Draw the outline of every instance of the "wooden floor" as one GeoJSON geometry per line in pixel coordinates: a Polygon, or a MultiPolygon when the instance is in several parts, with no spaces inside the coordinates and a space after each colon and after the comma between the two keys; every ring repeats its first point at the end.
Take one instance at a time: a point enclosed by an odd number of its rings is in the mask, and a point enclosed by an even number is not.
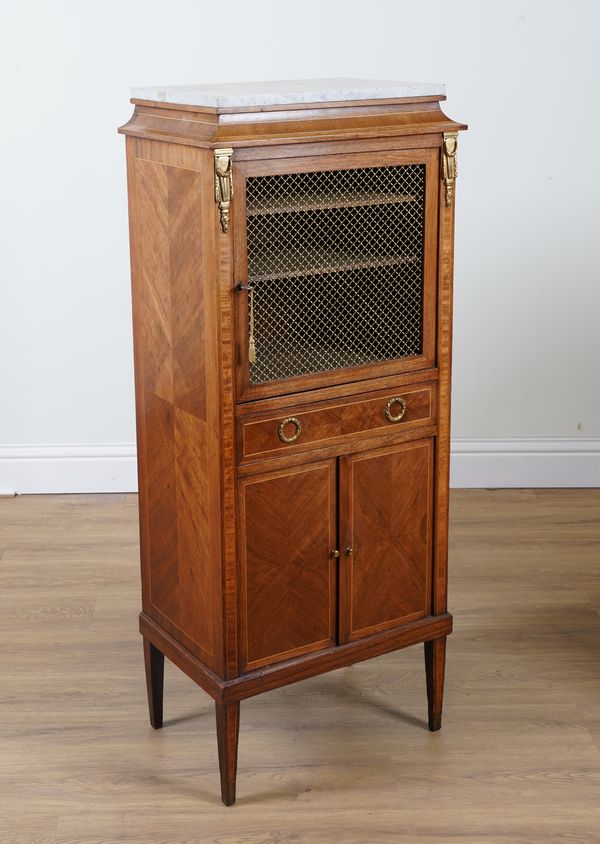
{"type": "Polygon", "coordinates": [[[166,668],[165,729],[154,733],[147,723],[141,640],[136,630],[139,605],[136,498],[132,496],[34,496],[0,500],[0,630],[2,677],[0,721],[0,841],[4,844],[122,842],[129,844],[210,844],[328,844],[450,844],[454,842],[532,844],[600,843],[600,490],[528,491],[455,491],[452,496],[451,609],[455,614],[455,631],[449,640],[446,706],[442,732],[427,733],[422,647],[412,648],[242,702],[237,806],[226,808],[220,802],[213,706],[209,699],[171,665],[166,668]]]}

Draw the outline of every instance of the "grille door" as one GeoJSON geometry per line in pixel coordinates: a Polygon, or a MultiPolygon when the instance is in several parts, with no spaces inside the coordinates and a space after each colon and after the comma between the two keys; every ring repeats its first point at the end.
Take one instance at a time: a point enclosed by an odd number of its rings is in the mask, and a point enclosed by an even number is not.
{"type": "Polygon", "coordinates": [[[435,244],[437,184],[437,150],[382,155],[389,160],[377,166],[353,166],[358,157],[322,157],[322,168],[306,170],[303,161],[286,162],[284,172],[267,172],[277,162],[243,165],[242,212],[235,217],[244,235],[237,240],[236,281],[241,282],[237,315],[239,386],[242,394],[276,394],[318,385],[419,368],[433,363],[433,336],[435,292],[435,244]]]}

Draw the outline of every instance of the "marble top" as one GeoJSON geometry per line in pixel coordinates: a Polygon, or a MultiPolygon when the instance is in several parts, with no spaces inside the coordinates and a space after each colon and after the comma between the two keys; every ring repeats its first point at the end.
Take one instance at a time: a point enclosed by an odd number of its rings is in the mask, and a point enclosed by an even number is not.
{"type": "Polygon", "coordinates": [[[439,96],[445,95],[445,86],[441,84],[344,78],[251,82],[198,85],[132,87],[132,98],[186,105],[204,106],[218,108],[246,106],[260,106],[375,99],[439,96]]]}

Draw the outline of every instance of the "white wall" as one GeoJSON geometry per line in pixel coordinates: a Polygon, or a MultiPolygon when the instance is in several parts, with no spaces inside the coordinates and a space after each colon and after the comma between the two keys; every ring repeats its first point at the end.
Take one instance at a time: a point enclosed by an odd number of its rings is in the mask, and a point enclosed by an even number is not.
{"type": "Polygon", "coordinates": [[[455,485],[600,484],[600,387],[599,137],[598,105],[600,5],[594,1],[506,0],[495,4],[473,0],[289,2],[231,0],[222,5],[194,0],[111,0],[95,4],[73,0],[5,3],[1,32],[2,110],[1,333],[0,487],[24,491],[132,489],[134,426],[124,144],[116,130],[131,114],[130,85],[328,76],[354,76],[446,82],[448,114],[471,125],[460,140],[457,223],[454,396],[455,485]]]}

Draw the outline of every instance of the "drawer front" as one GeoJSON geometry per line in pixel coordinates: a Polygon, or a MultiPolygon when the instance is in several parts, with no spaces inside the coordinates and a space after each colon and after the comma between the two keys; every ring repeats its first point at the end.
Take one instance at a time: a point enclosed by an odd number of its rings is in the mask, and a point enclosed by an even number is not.
{"type": "Polygon", "coordinates": [[[376,435],[431,424],[435,421],[436,385],[430,383],[371,393],[352,400],[339,399],[314,405],[293,406],[281,410],[278,415],[246,416],[239,420],[240,436],[240,452],[242,460],[258,458],[278,452],[289,452],[367,433],[376,435]]]}

